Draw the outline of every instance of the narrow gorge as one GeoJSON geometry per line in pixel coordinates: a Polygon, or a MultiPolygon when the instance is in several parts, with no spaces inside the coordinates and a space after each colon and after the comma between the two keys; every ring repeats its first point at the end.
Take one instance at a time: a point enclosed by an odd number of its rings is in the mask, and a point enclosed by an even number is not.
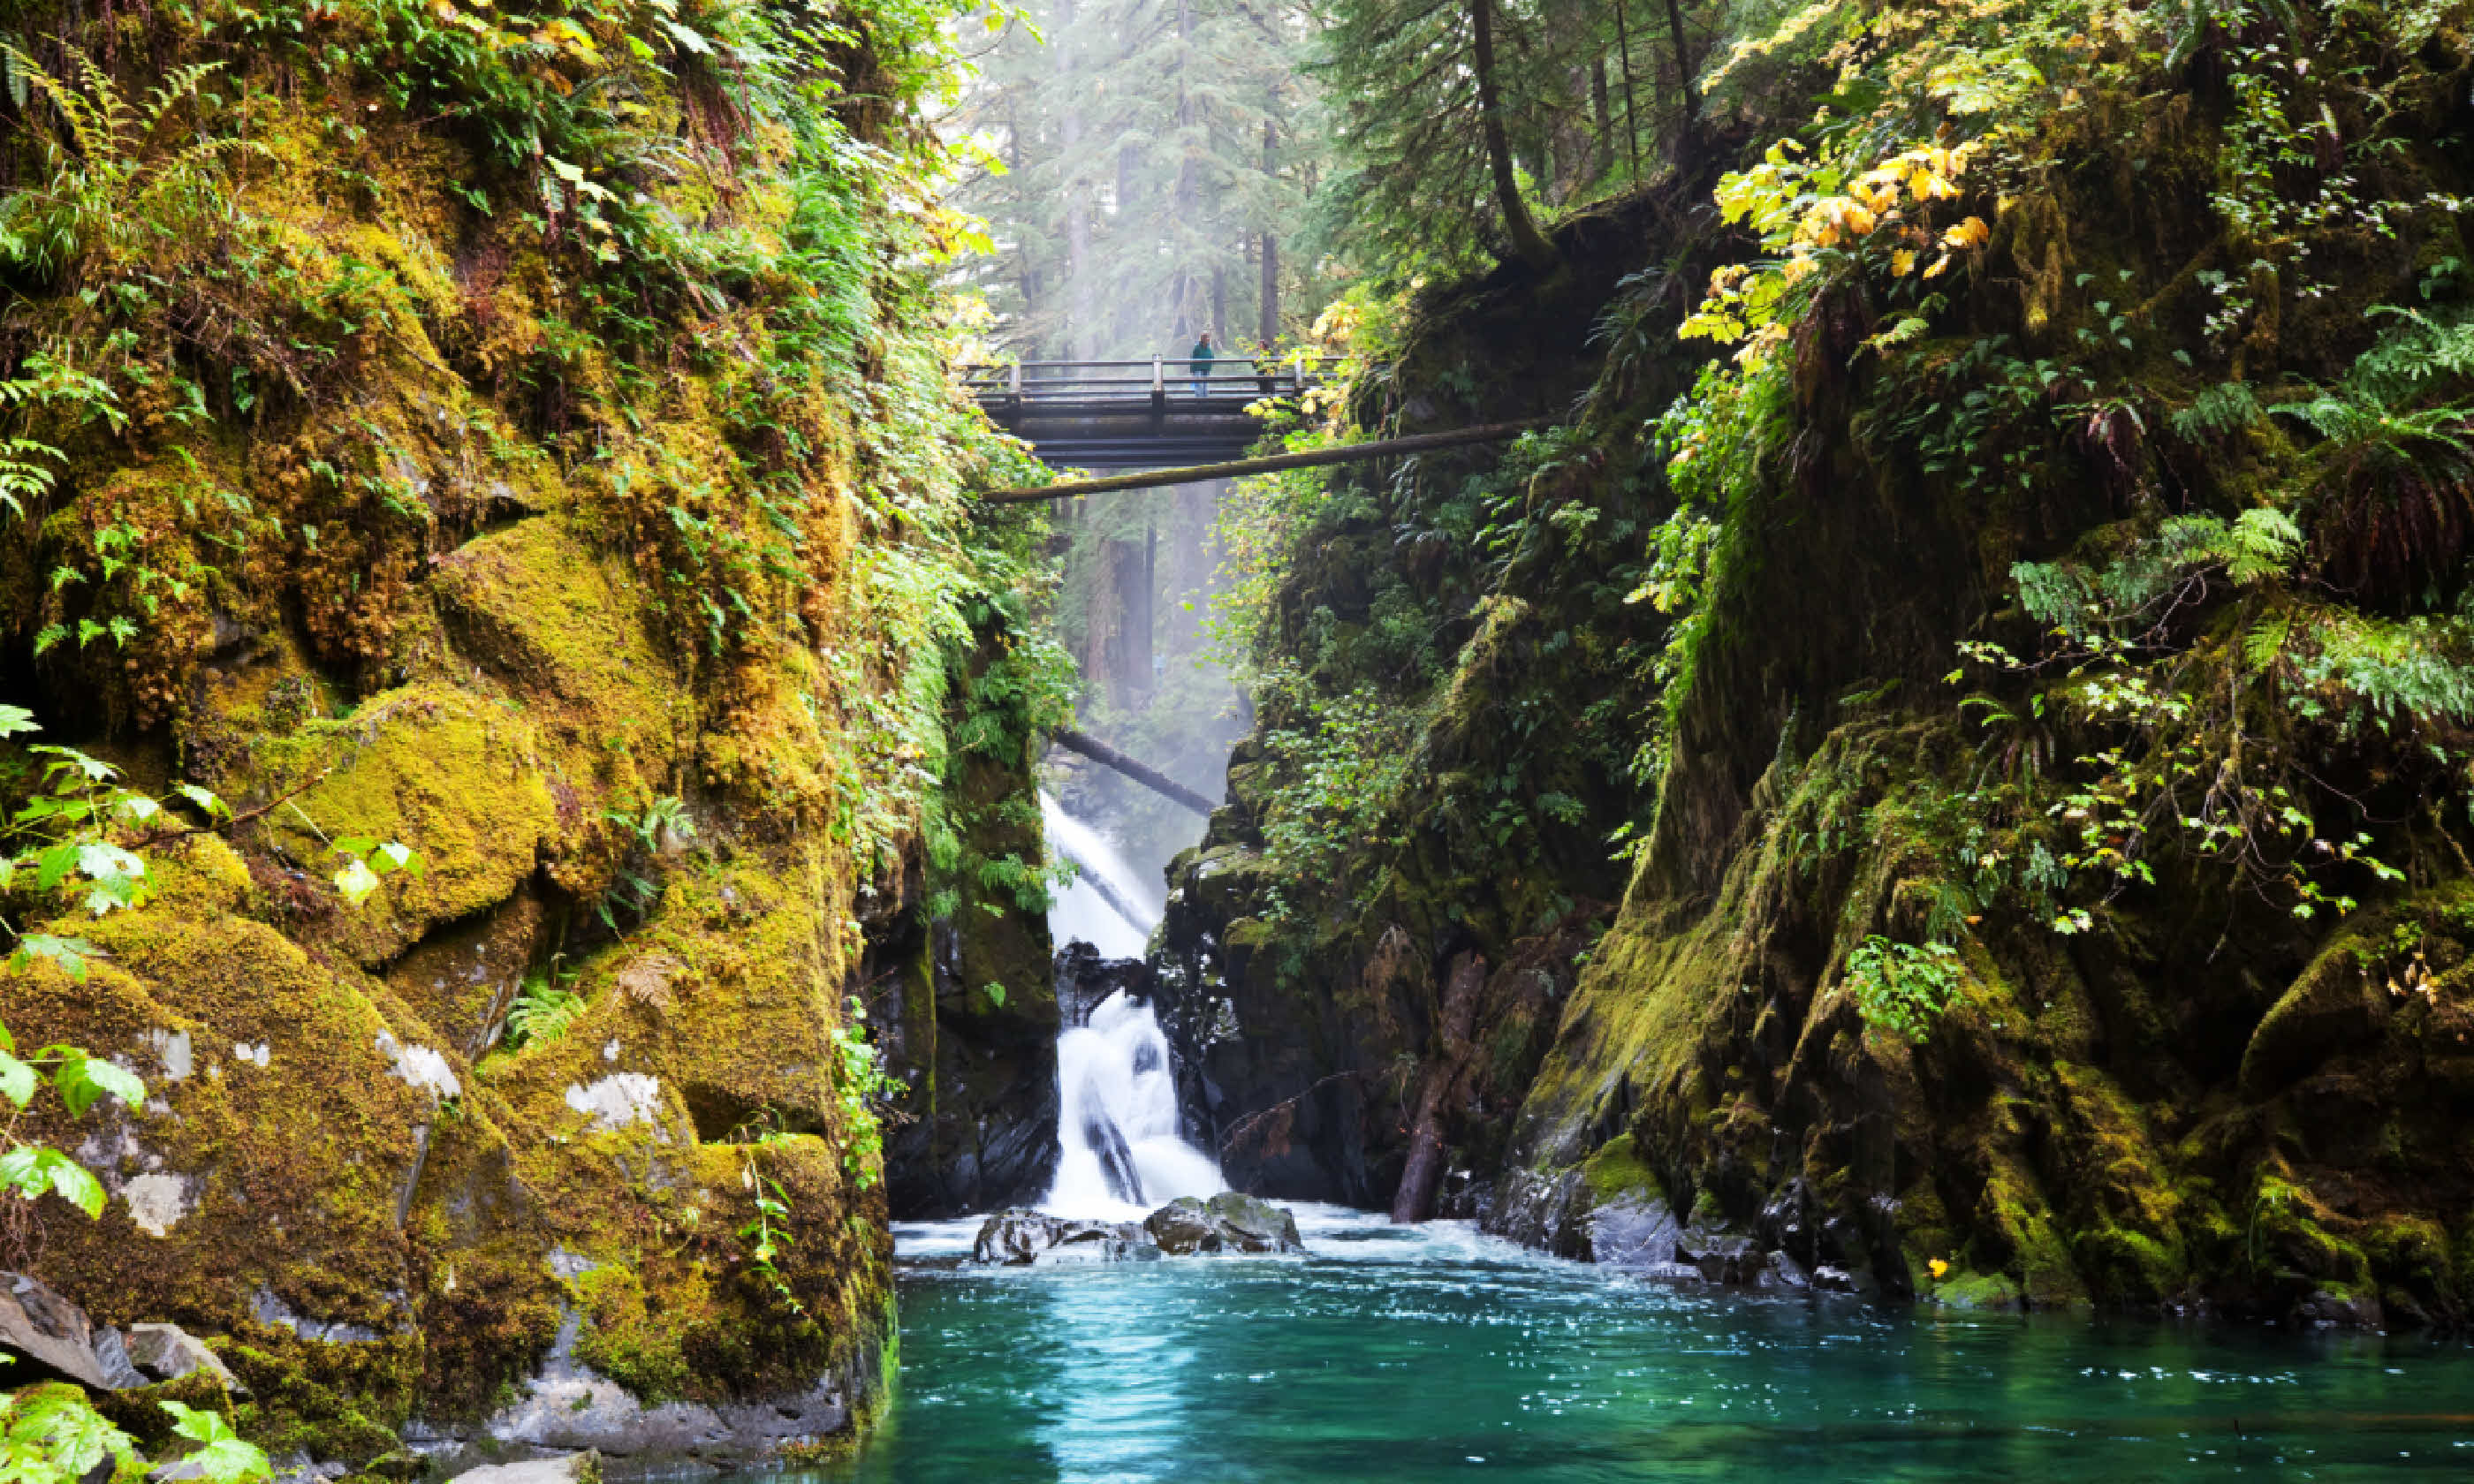
{"type": "Polygon", "coordinates": [[[1526,1480],[2448,1473],[2474,1439],[2474,8],[2456,0],[1673,0],[1661,8],[1494,0],[401,0],[85,8],[42,0],[0,24],[0,1477],[34,1484],[594,1484],[618,1478],[1408,1480],[1487,1469],[1526,1480]]]}

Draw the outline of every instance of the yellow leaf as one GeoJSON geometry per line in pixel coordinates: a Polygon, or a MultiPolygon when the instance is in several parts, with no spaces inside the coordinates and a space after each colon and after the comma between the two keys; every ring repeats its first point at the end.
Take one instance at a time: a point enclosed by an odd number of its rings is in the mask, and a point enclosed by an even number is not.
{"type": "Polygon", "coordinates": [[[1953,250],[1962,250],[1978,246],[1989,239],[1990,228],[1980,218],[1972,216],[1946,230],[1943,240],[1946,246],[1953,250]]]}
{"type": "Polygon", "coordinates": [[[1928,1260],[1928,1266],[1932,1278],[1936,1281],[1941,1280],[1950,1270],[1950,1264],[1945,1260],[1937,1257],[1928,1260]]]}
{"type": "Polygon", "coordinates": [[[1914,251],[1903,249],[1892,252],[1892,267],[1894,275],[1903,277],[1911,274],[1916,266],[1917,254],[1914,251]]]}
{"type": "Polygon", "coordinates": [[[1923,278],[1929,279],[1937,276],[1948,269],[1953,259],[1946,253],[1939,257],[1924,272],[1923,278]]]}

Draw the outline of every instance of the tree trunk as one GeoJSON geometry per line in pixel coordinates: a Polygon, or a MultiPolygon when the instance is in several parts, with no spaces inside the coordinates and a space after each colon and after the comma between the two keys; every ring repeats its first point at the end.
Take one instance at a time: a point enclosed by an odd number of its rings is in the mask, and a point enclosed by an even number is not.
{"type": "Polygon", "coordinates": [[[1595,174],[1602,178],[1612,174],[1614,166],[1611,92],[1604,58],[1592,60],[1589,92],[1596,146],[1595,174]]]}
{"type": "Polygon", "coordinates": [[[1074,176],[1082,132],[1081,114],[1073,100],[1079,96],[1069,37],[1074,21],[1074,6],[1067,0],[1057,8],[1055,60],[1056,82],[1068,100],[1060,114],[1059,131],[1067,174],[1062,183],[1065,191],[1066,277],[1066,313],[1059,345],[1059,359],[1073,360],[1097,348],[1092,337],[1095,329],[1091,277],[1091,233],[1081,182],[1074,176]]]}
{"type": "MultiPolygon", "coordinates": [[[[1260,239],[1259,337],[1264,352],[1269,353],[1276,344],[1279,332],[1278,293],[1278,247],[1271,223],[1267,221],[1260,239]]],[[[1267,196],[1275,167],[1275,126],[1270,118],[1265,118],[1262,139],[1262,167],[1267,196]]]]}
{"type": "Polygon", "coordinates": [[[1697,121],[1700,107],[1679,0],[1664,0],[1678,73],[1684,111],[1684,126],[1679,132],[1679,139],[1690,134],[1697,121]]]}
{"type": "Polygon", "coordinates": [[[1409,1150],[1391,1212],[1395,1224],[1409,1224],[1428,1219],[1443,1169],[1443,1114],[1452,1089],[1459,1081],[1469,1054],[1477,1004],[1486,975],[1486,959],[1472,950],[1457,957],[1452,963],[1443,999],[1439,1022],[1412,1128],[1409,1150]]]}
{"type": "Polygon", "coordinates": [[[1622,0],[1615,0],[1614,16],[1616,22],[1624,108],[1624,119],[1627,149],[1633,180],[1639,178],[1638,136],[1633,83],[1633,71],[1629,54],[1628,26],[1622,0]]]}
{"type": "Polygon", "coordinates": [[[1496,84],[1492,0],[1470,0],[1473,41],[1473,67],[1480,106],[1482,132],[1499,207],[1515,252],[1534,268],[1542,271],[1552,268],[1558,259],[1555,251],[1539,230],[1520,194],[1496,84]]]}

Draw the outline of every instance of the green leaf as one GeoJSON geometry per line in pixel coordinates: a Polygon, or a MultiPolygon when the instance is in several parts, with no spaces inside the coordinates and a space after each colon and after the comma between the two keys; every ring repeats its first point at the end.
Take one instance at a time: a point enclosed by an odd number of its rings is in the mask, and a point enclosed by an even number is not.
{"type": "Polygon", "coordinates": [[[333,852],[363,857],[377,848],[378,843],[374,837],[348,836],[335,840],[330,848],[333,852]]]}
{"type": "Polygon", "coordinates": [[[0,704],[0,737],[12,736],[39,730],[40,727],[35,720],[31,711],[23,707],[0,704]]]}
{"type": "Polygon", "coordinates": [[[15,1484],[67,1484],[96,1471],[108,1458],[126,1465],[136,1457],[134,1441],[100,1414],[78,1386],[67,1382],[46,1381],[0,1398],[0,1476],[15,1484]]]}
{"type": "Polygon", "coordinates": [[[75,982],[84,983],[87,972],[86,960],[99,952],[83,938],[63,938],[49,934],[29,933],[22,935],[9,967],[20,972],[36,957],[52,960],[75,982]]]}
{"type": "Polygon", "coordinates": [[[33,1066],[7,1052],[0,1052],[0,1093],[19,1108],[27,1107],[39,1084],[39,1077],[33,1066]]]}
{"type": "Polygon", "coordinates": [[[174,792],[193,802],[210,819],[230,817],[230,807],[215,794],[198,785],[190,783],[182,783],[174,785],[174,792]]]}
{"type": "Polygon", "coordinates": [[[245,1481],[270,1479],[273,1470],[263,1450],[238,1438],[220,1415],[167,1400],[159,1403],[175,1417],[174,1433],[206,1446],[187,1455],[182,1462],[194,1464],[212,1484],[241,1484],[245,1481]]]}
{"type": "Polygon", "coordinates": [[[358,907],[379,887],[379,879],[365,861],[356,856],[333,874],[333,884],[351,905],[358,907]]]}
{"type": "Polygon", "coordinates": [[[53,1073],[54,1083],[73,1115],[81,1116],[107,1092],[133,1108],[145,1099],[143,1081],[106,1059],[89,1056],[78,1048],[57,1045],[44,1048],[40,1056],[61,1058],[53,1073]]]}
{"type": "Polygon", "coordinates": [[[105,1190],[95,1176],[68,1157],[50,1148],[36,1151],[36,1164],[47,1179],[51,1189],[91,1218],[100,1219],[106,1198],[105,1190]]]}

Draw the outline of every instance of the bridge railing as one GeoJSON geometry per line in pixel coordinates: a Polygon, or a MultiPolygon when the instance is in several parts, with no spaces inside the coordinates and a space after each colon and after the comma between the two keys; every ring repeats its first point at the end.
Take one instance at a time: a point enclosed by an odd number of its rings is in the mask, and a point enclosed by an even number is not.
{"type": "Polygon", "coordinates": [[[1187,357],[1155,356],[1146,360],[1044,361],[968,365],[958,368],[965,388],[983,404],[1022,405],[1042,402],[1122,402],[1138,405],[1170,395],[1190,396],[1195,382],[1225,395],[1293,395],[1326,382],[1337,358],[1286,358],[1224,355],[1213,358],[1208,372],[1196,372],[1187,357]]]}

